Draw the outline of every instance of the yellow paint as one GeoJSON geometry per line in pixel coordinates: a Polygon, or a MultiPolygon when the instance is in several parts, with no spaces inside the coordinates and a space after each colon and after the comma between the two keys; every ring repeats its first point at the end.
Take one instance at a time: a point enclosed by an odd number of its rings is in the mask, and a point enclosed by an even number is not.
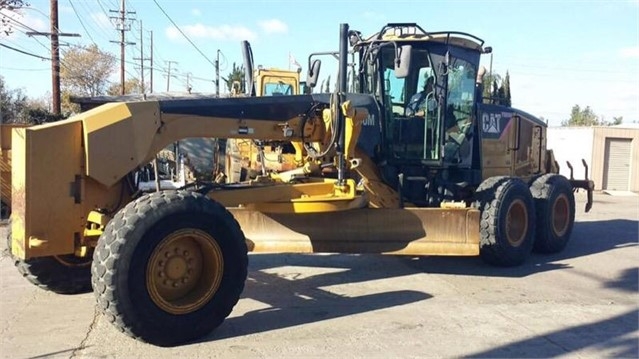
{"type": "Polygon", "coordinates": [[[20,258],[25,258],[74,253],[74,239],[84,231],[83,207],[76,202],[76,197],[81,197],[76,181],[77,176],[81,177],[83,173],[82,142],[81,122],[77,118],[49,124],[14,130],[12,138],[12,217],[12,241],[13,253],[20,258]]]}
{"type": "Polygon", "coordinates": [[[283,70],[270,68],[272,69],[258,69],[254,70],[254,74],[256,93],[257,96],[263,96],[265,92],[265,86],[270,83],[280,83],[284,85],[290,85],[292,88],[292,95],[296,95],[299,94],[300,82],[300,73],[296,71],[283,70]]]}
{"type": "Polygon", "coordinates": [[[151,299],[161,310],[174,315],[183,315],[195,311],[208,303],[217,291],[221,283],[224,271],[224,262],[222,251],[217,242],[206,233],[196,229],[186,228],[173,233],[161,241],[151,253],[146,270],[146,289],[151,299]]]}
{"type": "Polygon", "coordinates": [[[335,211],[351,209],[355,202],[357,207],[361,207],[364,200],[355,193],[356,183],[351,179],[347,180],[346,186],[337,186],[334,180],[328,179],[316,182],[296,184],[274,184],[250,187],[225,191],[210,191],[208,196],[227,207],[236,207],[240,206],[257,209],[266,212],[286,212],[301,213],[335,211]]]}
{"type": "Polygon", "coordinates": [[[249,250],[262,253],[301,253],[324,252],[347,253],[374,253],[408,255],[479,255],[479,211],[475,209],[435,209],[429,208],[379,209],[362,208],[338,212],[310,213],[266,213],[244,208],[229,208],[231,212],[239,223],[246,237],[249,250]]]}

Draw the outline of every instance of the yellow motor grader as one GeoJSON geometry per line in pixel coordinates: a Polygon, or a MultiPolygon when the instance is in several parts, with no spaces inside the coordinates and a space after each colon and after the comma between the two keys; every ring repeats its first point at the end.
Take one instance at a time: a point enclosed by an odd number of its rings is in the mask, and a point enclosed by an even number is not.
{"type": "MultiPolygon", "coordinates": [[[[482,103],[480,56],[489,51],[482,40],[470,34],[452,31],[428,32],[415,23],[391,23],[367,39],[344,23],[340,26],[339,77],[336,93],[109,103],[59,122],[12,130],[12,210],[9,243],[18,269],[29,281],[60,294],[92,290],[105,317],[126,334],[161,347],[185,343],[209,333],[223,322],[239,299],[247,276],[248,253],[321,252],[480,256],[488,263],[505,267],[523,263],[533,250],[546,253],[562,251],[570,237],[575,216],[574,189],[585,188],[589,195],[586,211],[590,208],[593,183],[589,179],[575,180],[560,176],[551,151],[546,148],[546,125],[535,117],[518,109],[482,103]],[[193,183],[177,190],[140,191],[138,170],[170,143],[188,137],[240,138],[292,142],[302,163],[292,170],[263,173],[249,181],[233,183],[193,183]],[[357,59],[357,70],[351,92],[347,92],[347,56],[354,54],[357,59]],[[419,112],[411,110],[412,100],[429,80],[432,85],[419,112]]],[[[309,57],[308,86],[316,86],[321,63],[309,57]]]]}
{"type": "MultiPolygon", "coordinates": [[[[224,145],[224,166],[223,177],[226,183],[231,183],[253,179],[260,173],[265,175],[267,171],[274,171],[279,172],[292,169],[303,164],[303,152],[300,148],[298,157],[290,141],[271,141],[267,144],[262,139],[254,140],[243,138],[229,138],[221,141],[224,145]]],[[[305,90],[304,85],[300,80],[301,67],[295,70],[288,70],[273,68],[265,68],[261,66],[254,68],[253,54],[249,41],[242,41],[242,51],[244,62],[245,78],[249,80],[244,93],[236,92],[235,96],[287,96],[303,94],[305,90]]]]}

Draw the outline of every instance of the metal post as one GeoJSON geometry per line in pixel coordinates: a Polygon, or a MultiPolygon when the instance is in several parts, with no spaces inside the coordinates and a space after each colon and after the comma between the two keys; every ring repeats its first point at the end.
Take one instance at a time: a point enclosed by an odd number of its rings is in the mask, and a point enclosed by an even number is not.
{"type": "Polygon", "coordinates": [[[150,53],[151,51],[150,58],[150,68],[151,66],[150,73],[150,93],[153,93],[153,75],[154,71],[153,56],[153,31],[150,31],[150,53]]]}
{"type": "Polygon", "coordinates": [[[144,70],[144,56],[143,35],[143,24],[141,19],[140,21],[140,52],[141,80],[141,90],[143,94],[147,91],[145,91],[144,70]]]}
{"type": "Polygon", "coordinates": [[[216,92],[216,96],[219,96],[220,93],[219,88],[219,59],[220,51],[218,48],[215,63],[216,76],[215,80],[216,92]]]}
{"type": "Polygon", "coordinates": [[[493,54],[491,51],[490,58],[490,65],[489,76],[491,84],[492,85],[493,78],[492,77],[492,70],[493,58],[493,54]]]}
{"type": "Polygon", "coordinates": [[[340,25],[339,60],[339,77],[337,93],[337,106],[338,126],[335,130],[339,131],[339,136],[336,151],[338,162],[338,185],[345,185],[346,181],[345,177],[346,163],[345,143],[346,139],[345,128],[345,118],[341,108],[344,99],[343,97],[347,90],[348,42],[347,42],[349,26],[345,23],[340,25]]]}
{"type": "Polygon", "coordinates": [[[175,61],[164,61],[168,63],[167,75],[167,80],[166,91],[169,92],[170,86],[170,79],[171,77],[175,77],[175,75],[171,75],[171,64],[177,64],[177,62],[175,61]]]}
{"type": "Polygon", "coordinates": [[[61,114],[61,105],[60,82],[60,59],[59,55],[58,22],[58,0],[51,0],[50,4],[51,24],[51,34],[50,38],[51,40],[52,62],[52,80],[53,112],[56,116],[61,114]]]}
{"type": "Polygon", "coordinates": [[[121,95],[125,95],[125,45],[135,45],[135,43],[125,41],[125,32],[129,30],[127,26],[126,20],[134,20],[125,16],[128,14],[135,14],[135,12],[127,12],[125,8],[125,0],[121,0],[120,9],[118,10],[108,10],[114,13],[118,13],[118,17],[112,17],[110,18],[115,19],[119,22],[120,40],[118,41],[110,41],[113,43],[120,43],[120,69],[121,95]]]}
{"type": "Polygon", "coordinates": [[[120,17],[121,23],[122,25],[120,31],[120,48],[121,52],[120,65],[120,71],[121,91],[121,95],[125,95],[125,24],[125,6],[126,0],[121,0],[120,17]]]}
{"type": "Polygon", "coordinates": [[[166,90],[168,92],[169,92],[170,86],[171,68],[171,65],[172,61],[168,61],[167,79],[166,90]]]}

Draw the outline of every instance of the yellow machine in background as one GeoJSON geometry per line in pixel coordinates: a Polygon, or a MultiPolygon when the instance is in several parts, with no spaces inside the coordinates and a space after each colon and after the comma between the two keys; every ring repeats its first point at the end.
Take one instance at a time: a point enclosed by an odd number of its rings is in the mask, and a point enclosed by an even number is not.
{"type": "MultiPolygon", "coordinates": [[[[255,177],[259,174],[267,172],[280,172],[297,168],[294,150],[289,142],[277,142],[266,144],[246,139],[231,138],[226,140],[224,169],[225,181],[229,183],[242,181],[255,177]]],[[[268,68],[258,68],[253,71],[253,78],[256,96],[288,96],[300,94],[300,71],[296,71],[268,68]]],[[[301,163],[298,158],[297,164],[301,163]]]]}
{"type": "MultiPolygon", "coordinates": [[[[589,179],[575,180],[558,175],[552,152],[546,148],[546,125],[528,113],[510,107],[482,104],[480,56],[488,51],[481,38],[454,31],[428,32],[415,23],[386,24],[368,39],[344,24],[340,25],[339,81],[336,93],[187,99],[109,103],[60,122],[12,130],[12,206],[10,246],[17,267],[33,283],[61,294],[94,290],[100,310],[123,332],[139,340],[162,346],[182,344],[205,335],[222,323],[239,299],[247,276],[248,251],[259,253],[306,252],[378,253],[404,255],[478,255],[490,265],[513,266],[523,263],[533,250],[543,253],[558,253],[568,244],[575,216],[574,188],[587,189],[589,211],[593,184],[589,179]],[[138,172],[171,142],[194,137],[254,140],[262,144],[291,142],[295,157],[295,168],[261,172],[251,180],[230,183],[194,182],[175,190],[141,190],[138,172]],[[357,54],[358,75],[347,92],[348,53],[357,54]],[[429,93],[419,93],[432,75],[434,84],[429,93]]],[[[307,86],[316,86],[321,63],[309,57],[307,86]]]]}
{"type": "MultiPolygon", "coordinates": [[[[292,143],[288,141],[278,141],[266,143],[262,141],[232,138],[225,141],[225,159],[223,175],[226,182],[231,183],[253,179],[268,172],[278,172],[292,170],[302,165],[301,143],[292,143]],[[300,155],[296,156],[295,145],[300,155]]],[[[296,70],[287,70],[272,68],[264,68],[260,66],[254,70],[252,51],[248,41],[242,41],[242,48],[244,57],[245,77],[249,78],[247,95],[264,96],[289,96],[302,94],[303,85],[300,80],[301,67],[296,70]]]]}

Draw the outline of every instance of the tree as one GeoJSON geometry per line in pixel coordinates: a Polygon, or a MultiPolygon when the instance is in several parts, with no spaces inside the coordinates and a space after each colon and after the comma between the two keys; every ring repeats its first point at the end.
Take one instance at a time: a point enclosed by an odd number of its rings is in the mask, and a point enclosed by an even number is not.
{"type": "Polygon", "coordinates": [[[500,75],[495,73],[496,74],[485,74],[482,81],[483,89],[482,98],[483,96],[484,103],[495,103],[492,101],[493,95],[493,88],[492,90],[493,83],[502,81],[500,75]]]}
{"type": "Polygon", "coordinates": [[[505,77],[503,77],[497,73],[484,75],[482,82],[483,87],[483,91],[482,95],[484,103],[501,105],[510,107],[512,105],[510,85],[510,76],[508,70],[505,77]]]}
{"type": "Polygon", "coordinates": [[[503,89],[503,93],[502,104],[510,107],[512,102],[511,101],[510,79],[510,78],[508,70],[502,84],[503,89]]]}
{"type": "Polygon", "coordinates": [[[325,86],[324,92],[326,93],[330,93],[331,76],[329,75],[326,81],[325,86]]]}
{"type": "Polygon", "coordinates": [[[236,63],[233,63],[232,70],[226,78],[222,78],[226,84],[229,92],[233,92],[233,83],[238,81],[239,85],[239,93],[246,93],[245,75],[245,71],[243,65],[237,67],[236,63]]]}
{"type": "Polygon", "coordinates": [[[62,89],[75,96],[96,96],[105,94],[107,87],[108,79],[114,71],[116,60],[114,56],[109,53],[101,51],[95,44],[88,47],[74,47],[62,53],[62,64],[60,73],[62,89]]]}
{"type": "Polygon", "coordinates": [[[0,0],[0,10],[5,10],[0,13],[0,33],[4,33],[7,36],[13,32],[12,21],[11,23],[10,18],[5,11],[16,13],[16,10],[19,10],[21,8],[31,6],[23,0],[0,0]]]}
{"type": "Polygon", "coordinates": [[[72,114],[80,113],[80,105],[76,103],[71,102],[71,98],[73,95],[70,91],[66,90],[62,90],[61,93],[61,112],[65,114],[71,115],[72,114]]]}
{"type": "Polygon", "coordinates": [[[59,115],[55,115],[49,111],[49,107],[44,99],[36,100],[30,99],[23,93],[22,89],[10,89],[6,87],[3,77],[0,76],[0,123],[38,124],[56,121],[66,117],[59,115]]]}
{"type": "MultiPolygon", "coordinates": [[[[143,94],[143,88],[142,84],[140,80],[136,78],[131,78],[126,80],[124,85],[125,89],[125,94],[143,94]]],[[[120,83],[112,83],[109,87],[107,91],[107,95],[113,96],[117,96],[121,94],[121,87],[120,83]]]]}
{"type": "Polygon", "coordinates": [[[623,116],[619,116],[613,117],[613,121],[606,121],[603,116],[599,116],[588,106],[582,109],[579,105],[574,105],[572,108],[570,118],[566,120],[562,121],[561,126],[609,126],[618,125],[623,122],[623,116]]]}
{"type": "Polygon", "coordinates": [[[574,105],[572,108],[570,118],[567,120],[562,121],[561,126],[594,126],[601,125],[602,123],[599,118],[592,110],[588,105],[583,109],[578,105],[574,105]]]}
{"type": "Polygon", "coordinates": [[[22,89],[10,89],[5,85],[4,77],[0,76],[0,118],[2,123],[24,123],[25,119],[22,117],[25,109],[27,108],[27,96],[23,93],[22,89]]]}

